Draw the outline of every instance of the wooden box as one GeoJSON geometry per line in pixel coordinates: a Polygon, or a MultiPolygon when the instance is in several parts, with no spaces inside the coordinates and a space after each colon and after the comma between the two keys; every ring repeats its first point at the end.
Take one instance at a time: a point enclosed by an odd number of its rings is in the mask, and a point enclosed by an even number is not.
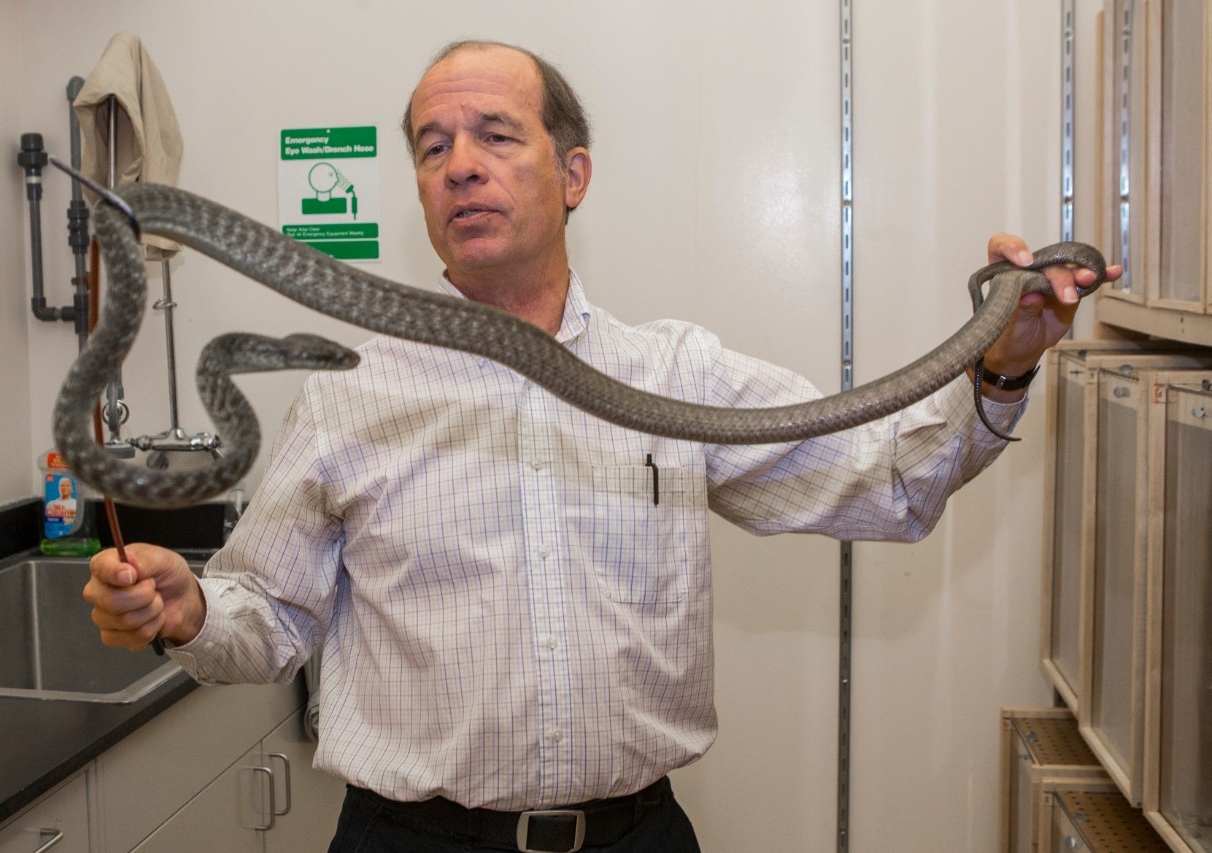
{"type": "Polygon", "coordinates": [[[1045,501],[1041,631],[1041,661],[1046,676],[1070,710],[1080,714],[1084,676],[1083,661],[1089,661],[1087,615],[1090,608],[1081,605],[1090,598],[1085,557],[1093,551],[1095,538],[1093,483],[1097,446],[1096,397],[1097,386],[1093,380],[1100,370],[1134,371],[1210,365],[1208,353],[1159,342],[1094,341],[1083,343],[1063,342],[1047,353],[1047,421],[1045,455],[1045,501]]]}
{"type": "Polygon", "coordinates": [[[1151,308],[1199,314],[1208,312],[1209,193],[1208,168],[1209,27],[1212,23],[1208,2],[1135,2],[1145,13],[1137,13],[1138,25],[1143,17],[1146,47],[1135,65],[1143,71],[1148,165],[1146,192],[1137,194],[1147,205],[1133,218],[1143,226],[1145,241],[1143,248],[1146,304],[1151,308]]]}
{"type": "Polygon", "coordinates": [[[1039,848],[1041,853],[1155,853],[1168,853],[1170,848],[1149,823],[1140,810],[1131,806],[1118,790],[1068,783],[1050,786],[1041,817],[1042,835],[1039,848]]]}
{"type": "Polygon", "coordinates": [[[1149,369],[1138,367],[1131,370],[1100,368],[1091,377],[1092,416],[1096,432],[1093,470],[1084,487],[1084,502],[1094,506],[1093,547],[1083,554],[1084,591],[1088,592],[1085,617],[1087,665],[1083,667],[1082,701],[1078,713],[1079,727],[1097,756],[1133,807],[1142,805],[1145,738],[1146,645],[1148,520],[1157,505],[1149,487],[1150,446],[1162,439],[1151,426],[1152,402],[1162,397],[1168,384],[1196,381],[1212,375],[1205,371],[1149,369]]]}
{"type": "Polygon", "coordinates": [[[1146,695],[1145,813],[1174,850],[1195,853],[1212,852],[1212,393],[1209,382],[1191,386],[1170,385],[1153,408],[1154,430],[1161,439],[1152,445],[1150,490],[1152,501],[1150,517],[1148,644],[1148,687],[1146,695]]]}
{"type": "Polygon", "coordinates": [[[1041,831],[1041,810],[1045,793],[1045,783],[1052,785],[1061,782],[1080,782],[1110,788],[1114,785],[1078,731],[1076,720],[1065,708],[1040,708],[1008,709],[1002,710],[1001,765],[1001,793],[1000,850],[1004,853],[1032,853],[1037,850],[1041,831]]]}

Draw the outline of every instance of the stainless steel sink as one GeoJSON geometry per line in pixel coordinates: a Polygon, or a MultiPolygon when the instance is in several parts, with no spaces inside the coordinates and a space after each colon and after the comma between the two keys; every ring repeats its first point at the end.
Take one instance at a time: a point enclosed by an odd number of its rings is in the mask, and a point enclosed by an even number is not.
{"type": "MultiPolygon", "coordinates": [[[[0,696],[114,703],[128,703],[139,699],[180,671],[179,667],[168,658],[155,655],[151,648],[135,653],[103,646],[90,617],[91,607],[82,597],[82,590],[88,579],[88,559],[34,555],[0,561],[0,696]]],[[[203,563],[190,562],[196,573],[203,563]]]]}

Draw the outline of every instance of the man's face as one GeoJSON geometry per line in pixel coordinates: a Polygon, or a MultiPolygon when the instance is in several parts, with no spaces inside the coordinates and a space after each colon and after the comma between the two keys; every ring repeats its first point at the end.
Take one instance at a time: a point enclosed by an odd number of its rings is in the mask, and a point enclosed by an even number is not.
{"type": "Polygon", "coordinates": [[[587,183],[575,168],[567,176],[556,162],[553,141],[542,121],[542,82],[531,58],[507,48],[464,49],[438,63],[424,76],[414,96],[412,109],[418,190],[432,244],[455,284],[470,276],[540,270],[553,263],[567,265],[564,244],[565,208],[579,205],[587,183]]]}
{"type": "Polygon", "coordinates": [[[67,499],[71,497],[73,492],[72,483],[66,479],[60,479],[58,485],[60,495],[62,499],[67,499]]]}

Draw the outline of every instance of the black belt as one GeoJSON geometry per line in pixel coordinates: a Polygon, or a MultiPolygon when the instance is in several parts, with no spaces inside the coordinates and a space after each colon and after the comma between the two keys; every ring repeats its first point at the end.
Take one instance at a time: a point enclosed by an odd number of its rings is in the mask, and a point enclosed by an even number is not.
{"type": "Polygon", "coordinates": [[[657,807],[672,792],[668,778],[663,778],[633,795],[593,801],[561,808],[508,812],[479,808],[470,809],[440,797],[416,803],[397,802],[363,789],[363,793],[377,800],[386,810],[415,824],[427,824],[480,842],[525,853],[575,853],[585,846],[603,846],[613,844],[625,836],[643,817],[657,807]]]}

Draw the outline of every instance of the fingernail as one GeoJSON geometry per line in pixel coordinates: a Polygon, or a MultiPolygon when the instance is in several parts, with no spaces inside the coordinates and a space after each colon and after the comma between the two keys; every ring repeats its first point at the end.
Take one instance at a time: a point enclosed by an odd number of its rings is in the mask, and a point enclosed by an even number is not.
{"type": "Polygon", "coordinates": [[[1033,262],[1033,256],[1028,250],[1022,250],[1016,254],[1016,263],[1022,266],[1025,266],[1033,262]]]}
{"type": "Polygon", "coordinates": [[[118,576],[118,580],[121,585],[132,585],[136,579],[136,574],[134,570],[129,568],[121,571],[118,576]]]}

